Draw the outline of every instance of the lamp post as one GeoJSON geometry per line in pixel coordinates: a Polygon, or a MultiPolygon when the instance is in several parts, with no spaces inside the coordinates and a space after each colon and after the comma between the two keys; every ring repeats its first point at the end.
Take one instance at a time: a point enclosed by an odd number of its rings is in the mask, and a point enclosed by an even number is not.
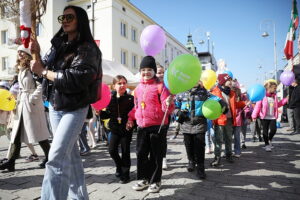
{"type": "MultiPolygon", "coordinates": [[[[277,60],[276,45],[276,26],[274,21],[272,20],[265,20],[263,21],[262,21],[260,25],[260,29],[262,28],[262,24],[264,24],[271,23],[273,27],[274,43],[274,59],[275,75],[275,79],[277,82],[277,60]]],[[[269,35],[267,31],[265,31],[262,33],[262,37],[268,37],[269,35]]]]}

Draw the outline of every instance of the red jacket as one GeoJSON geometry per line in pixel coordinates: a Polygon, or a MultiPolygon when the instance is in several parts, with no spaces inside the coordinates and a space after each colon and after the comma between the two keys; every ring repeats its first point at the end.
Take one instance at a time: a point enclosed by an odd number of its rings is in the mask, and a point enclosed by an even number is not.
{"type": "MultiPolygon", "coordinates": [[[[238,126],[236,119],[237,115],[237,111],[236,113],[237,108],[242,108],[246,106],[245,102],[243,101],[236,101],[236,96],[235,92],[231,90],[229,96],[230,109],[232,116],[233,122],[233,126],[238,126]]],[[[216,125],[221,125],[223,126],[227,124],[227,117],[225,114],[221,114],[221,116],[217,119],[212,122],[216,125]]],[[[216,86],[212,91],[211,93],[216,96],[220,97],[221,98],[226,102],[223,97],[222,95],[222,91],[216,86]]]]}

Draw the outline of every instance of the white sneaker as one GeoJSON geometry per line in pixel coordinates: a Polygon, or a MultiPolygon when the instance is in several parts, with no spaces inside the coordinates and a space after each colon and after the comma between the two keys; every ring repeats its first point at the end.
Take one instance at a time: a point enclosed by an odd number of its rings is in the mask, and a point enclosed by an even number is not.
{"type": "Polygon", "coordinates": [[[234,157],[239,158],[241,157],[241,154],[233,154],[234,157]]]}
{"type": "Polygon", "coordinates": [[[160,191],[160,188],[161,184],[159,181],[158,183],[154,183],[150,185],[147,191],[150,193],[156,193],[160,191]]]}
{"type": "Polygon", "coordinates": [[[211,145],[210,151],[213,152],[214,152],[215,146],[213,142],[211,145]]]}
{"type": "Polygon", "coordinates": [[[270,145],[267,145],[265,148],[266,153],[267,152],[271,152],[272,150],[270,145]]]}
{"type": "Polygon", "coordinates": [[[269,141],[269,144],[270,148],[274,148],[274,146],[273,146],[271,141],[269,141]]]}
{"type": "Polygon", "coordinates": [[[144,180],[140,181],[133,186],[132,185],[132,189],[136,190],[137,191],[143,190],[144,189],[149,186],[149,182],[147,180],[144,180]]]}
{"type": "Polygon", "coordinates": [[[167,159],[165,158],[163,158],[162,169],[166,170],[168,168],[167,163],[167,159]]]}
{"type": "Polygon", "coordinates": [[[211,152],[209,147],[207,147],[205,151],[206,154],[210,154],[211,152]]]}

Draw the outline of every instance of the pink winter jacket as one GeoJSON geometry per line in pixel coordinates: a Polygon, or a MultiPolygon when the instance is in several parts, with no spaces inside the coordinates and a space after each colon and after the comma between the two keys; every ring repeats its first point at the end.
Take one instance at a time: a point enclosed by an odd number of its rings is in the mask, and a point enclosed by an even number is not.
{"type": "MultiPolygon", "coordinates": [[[[164,113],[167,108],[165,100],[170,94],[167,88],[160,82],[155,79],[152,79],[147,81],[141,81],[134,91],[134,103],[135,105],[132,111],[128,115],[128,120],[136,120],[138,126],[143,128],[152,126],[161,125],[163,119],[164,113]]],[[[174,109],[174,102],[169,107],[167,111],[167,115],[163,124],[168,125],[168,117],[174,109]]]]}
{"type": "MultiPolygon", "coordinates": [[[[268,106],[268,101],[266,96],[262,99],[264,100],[259,101],[256,103],[252,114],[252,118],[255,119],[258,117],[259,114],[260,119],[264,119],[266,115],[268,106]]],[[[278,116],[278,108],[286,104],[287,102],[287,98],[285,98],[278,102],[277,96],[275,94],[274,109],[275,117],[277,120],[278,116]]]]}

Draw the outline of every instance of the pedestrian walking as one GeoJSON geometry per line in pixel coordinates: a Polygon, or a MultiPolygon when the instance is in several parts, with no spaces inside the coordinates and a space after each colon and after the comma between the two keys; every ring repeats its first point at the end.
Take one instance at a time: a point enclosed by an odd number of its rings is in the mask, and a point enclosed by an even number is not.
{"type": "MultiPolygon", "coordinates": [[[[196,174],[199,179],[205,179],[206,177],[205,169],[204,165],[205,155],[205,134],[207,130],[207,120],[204,116],[202,112],[202,106],[205,100],[212,98],[217,98],[218,101],[223,101],[222,100],[210,94],[204,87],[200,80],[193,88],[188,91],[181,94],[176,99],[176,103],[177,101],[175,112],[178,117],[178,122],[181,124],[180,129],[180,133],[182,133],[184,137],[184,142],[187,154],[188,160],[187,171],[191,172],[196,169],[196,174]]],[[[221,102],[221,106],[222,105],[226,104],[223,102],[221,102]]]]}
{"type": "Polygon", "coordinates": [[[299,64],[294,66],[295,80],[293,84],[294,89],[291,95],[291,97],[289,102],[289,106],[292,110],[293,109],[295,121],[295,132],[292,133],[295,134],[300,134],[300,66],[299,64]]]}
{"type": "MultiPolygon", "coordinates": [[[[85,10],[76,6],[68,6],[64,8],[63,15],[58,16],[58,22],[62,24],[60,29],[54,36],[51,41],[52,46],[48,54],[42,60],[38,55],[37,60],[32,61],[31,66],[32,71],[38,75],[43,77],[44,94],[49,103],[49,113],[52,130],[54,135],[42,186],[41,199],[65,199],[69,196],[70,199],[89,199],[86,187],[82,162],[77,144],[77,140],[87,115],[88,105],[98,100],[98,88],[101,83],[102,72],[101,63],[101,53],[92,36],[89,26],[89,21],[88,16],[85,10]]],[[[40,48],[37,40],[31,40],[31,52],[40,55],[40,48]]]]}
{"type": "Polygon", "coordinates": [[[265,86],[266,90],[266,95],[262,100],[257,102],[255,105],[252,115],[253,120],[255,120],[259,116],[261,120],[263,132],[263,137],[265,144],[265,150],[268,152],[272,151],[273,146],[272,145],[272,140],[277,130],[276,121],[278,117],[278,108],[286,104],[287,102],[287,98],[285,98],[280,101],[278,101],[276,93],[277,86],[277,82],[273,81],[267,81],[264,86],[265,86]]]}
{"type": "Polygon", "coordinates": [[[130,169],[131,165],[130,150],[130,145],[132,138],[132,129],[126,129],[126,124],[128,120],[128,114],[134,106],[134,100],[133,96],[127,93],[127,80],[123,75],[118,75],[113,78],[113,86],[114,90],[110,102],[105,111],[101,111],[101,119],[110,119],[108,125],[111,132],[111,135],[109,143],[109,152],[116,165],[116,171],[115,176],[120,179],[120,183],[123,184],[130,182],[130,169]],[[119,154],[119,145],[121,148],[121,157],[119,154]]]}
{"type": "Polygon", "coordinates": [[[215,167],[220,165],[221,159],[222,142],[224,138],[225,146],[225,157],[228,162],[233,163],[232,152],[232,138],[233,126],[237,126],[236,118],[237,114],[236,109],[245,107],[246,103],[242,101],[237,101],[236,94],[233,90],[231,90],[232,85],[232,81],[231,77],[227,74],[218,74],[218,85],[213,88],[212,93],[213,95],[217,96],[227,103],[228,107],[228,111],[226,114],[222,114],[219,118],[213,121],[214,125],[214,130],[215,134],[214,141],[215,148],[214,152],[215,156],[214,160],[210,165],[215,167]]]}
{"type": "MultiPolygon", "coordinates": [[[[29,49],[27,49],[22,45],[18,47],[18,55],[17,66],[19,71],[18,75],[19,91],[17,99],[18,101],[15,115],[14,117],[11,135],[11,144],[9,152],[8,160],[0,165],[0,170],[8,169],[8,171],[15,171],[15,160],[19,157],[21,148],[21,143],[23,142],[31,144],[38,142],[45,154],[45,158],[39,166],[41,168],[45,168],[45,165],[48,160],[48,156],[50,145],[48,139],[50,135],[47,125],[42,98],[42,85],[35,79],[33,74],[30,69],[30,62],[32,59],[29,49]]],[[[27,159],[36,159],[38,155],[34,155],[27,159]]]]}
{"type": "Polygon", "coordinates": [[[140,181],[134,185],[133,189],[137,191],[142,190],[148,187],[148,192],[159,192],[161,185],[162,166],[163,154],[165,150],[166,132],[165,129],[168,124],[168,117],[163,117],[170,115],[174,109],[173,98],[166,87],[158,79],[155,75],[157,71],[155,59],[151,56],[145,56],[140,65],[141,80],[134,92],[134,109],[129,114],[129,120],[127,125],[130,129],[133,125],[133,121],[135,118],[138,126],[137,131],[137,142],[136,146],[137,154],[137,179],[140,181]],[[159,92],[160,88],[162,88],[161,92],[159,92]]]}

